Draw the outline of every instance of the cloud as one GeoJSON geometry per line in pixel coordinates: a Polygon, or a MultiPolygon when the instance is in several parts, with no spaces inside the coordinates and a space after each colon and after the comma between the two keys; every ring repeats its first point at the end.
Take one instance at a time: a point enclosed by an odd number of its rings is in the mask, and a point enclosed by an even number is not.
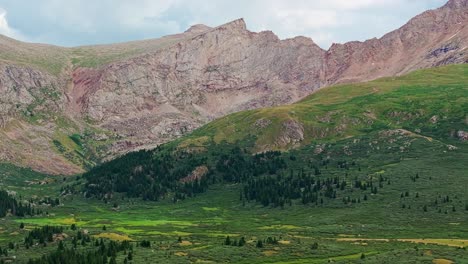
{"type": "Polygon", "coordinates": [[[0,8],[0,34],[13,38],[21,40],[24,40],[24,36],[18,31],[10,27],[7,20],[7,13],[4,9],[0,8]]]}
{"type": "MultiPolygon", "coordinates": [[[[344,42],[354,40],[363,40],[380,36],[401,26],[411,18],[428,9],[441,6],[446,0],[346,0],[293,0],[237,0],[233,5],[231,1],[216,0],[216,4],[209,0],[204,0],[212,8],[200,8],[199,1],[182,1],[186,10],[190,10],[190,14],[196,14],[198,19],[193,22],[215,26],[239,17],[244,17],[248,28],[253,31],[271,30],[281,38],[290,38],[298,35],[302,35],[310,37],[323,48],[327,48],[334,42],[344,42]]],[[[168,12],[172,11],[171,7],[168,12]]]]}
{"type": "MultiPolygon", "coordinates": [[[[112,0],[69,0],[65,1],[53,0],[30,1],[26,0],[0,0],[0,5],[9,11],[8,22],[31,40],[69,46],[106,43],[152,38],[181,32],[193,24],[200,23],[212,26],[217,26],[241,17],[245,19],[249,29],[253,31],[271,30],[281,38],[287,38],[302,35],[310,37],[323,48],[328,48],[332,42],[344,42],[352,40],[362,40],[380,36],[399,27],[412,17],[428,9],[443,5],[447,0],[287,0],[112,0]]],[[[8,30],[10,35],[18,35],[19,31],[13,30],[6,22],[6,15],[2,15],[2,32],[8,30]]]]}

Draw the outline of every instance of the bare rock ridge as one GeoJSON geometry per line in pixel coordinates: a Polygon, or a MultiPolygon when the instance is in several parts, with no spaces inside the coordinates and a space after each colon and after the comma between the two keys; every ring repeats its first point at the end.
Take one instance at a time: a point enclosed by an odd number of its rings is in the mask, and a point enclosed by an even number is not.
{"type": "Polygon", "coordinates": [[[399,75],[417,69],[455,63],[467,63],[468,25],[468,8],[466,0],[451,0],[443,7],[436,10],[427,11],[410,20],[407,24],[399,29],[389,33],[378,39],[373,39],[362,42],[352,42],[344,44],[334,44],[327,52],[327,83],[348,82],[353,82],[386,76],[399,75]]]}
{"type": "Polygon", "coordinates": [[[213,28],[210,27],[202,24],[197,24],[192,26],[183,33],[193,33],[198,34],[209,30],[213,28]]]}
{"type": "MultiPolygon", "coordinates": [[[[406,25],[378,39],[332,45],[328,51],[320,48],[310,38],[302,37],[280,40],[272,31],[250,32],[242,18],[214,28],[203,25],[194,25],[185,32],[156,39],[106,45],[66,48],[48,45],[24,43],[0,35],[0,160],[55,174],[71,174],[79,172],[87,165],[86,160],[93,159],[101,160],[133,150],[154,147],[186,133],[214,119],[236,111],[291,103],[322,87],[338,83],[365,81],[380,77],[400,75],[417,69],[442,65],[468,62],[468,0],[451,0],[441,8],[424,12],[409,21],[406,25]],[[82,142],[78,142],[74,134],[80,135],[82,142]]],[[[293,141],[301,135],[284,134],[284,141],[293,141]]]]}
{"type": "Polygon", "coordinates": [[[446,7],[453,8],[464,8],[468,7],[468,0],[450,0],[446,5],[446,7]]]}

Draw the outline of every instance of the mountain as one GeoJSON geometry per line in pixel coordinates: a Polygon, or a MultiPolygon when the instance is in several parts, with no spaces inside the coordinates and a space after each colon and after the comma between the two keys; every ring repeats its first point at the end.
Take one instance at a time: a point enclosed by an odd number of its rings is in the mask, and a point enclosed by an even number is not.
{"type": "Polygon", "coordinates": [[[373,79],[380,77],[404,74],[416,69],[427,68],[441,65],[467,62],[468,36],[467,10],[468,6],[468,0],[452,0],[439,9],[427,11],[410,20],[407,24],[399,29],[389,33],[378,39],[373,39],[362,42],[351,42],[344,44],[335,44],[327,51],[327,81],[333,83],[354,82],[373,79]]]}
{"type": "Polygon", "coordinates": [[[414,137],[419,137],[446,142],[464,143],[467,139],[468,123],[466,116],[468,109],[468,64],[463,64],[420,70],[397,78],[389,77],[363,83],[340,85],[324,88],[296,103],[289,105],[238,112],[213,121],[190,134],[172,143],[182,148],[195,151],[213,145],[225,143],[239,145],[252,153],[271,151],[285,151],[306,146],[312,145],[320,152],[325,151],[325,147],[328,142],[334,142],[367,135],[372,132],[393,133],[414,137]]]}
{"type": "MultiPolygon", "coordinates": [[[[452,163],[461,165],[466,154],[468,127],[467,113],[468,109],[468,63],[421,70],[399,77],[388,77],[369,82],[334,86],[322,89],[294,104],[239,112],[216,120],[183,137],[152,150],[131,153],[95,167],[83,175],[87,181],[84,191],[88,197],[94,196],[103,199],[123,194],[129,197],[139,197],[145,200],[158,200],[173,196],[177,200],[204,192],[215,184],[241,183],[250,188],[250,198],[267,206],[271,204],[278,206],[289,199],[299,199],[300,187],[308,184],[295,182],[292,170],[301,171],[301,178],[308,174],[303,171],[315,171],[315,176],[330,168],[346,168],[345,164],[361,164],[359,176],[367,180],[364,171],[380,171],[388,164],[405,170],[405,160],[417,160],[425,163],[437,156],[446,161],[449,156],[452,163]]],[[[456,165],[448,171],[458,173],[466,170],[465,166],[456,165]]],[[[427,170],[428,164],[416,169],[427,170]]],[[[330,173],[334,177],[343,173],[330,173]]]]}
{"type": "MultiPolygon", "coordinates": [[[[337,84],[371,80],[379,77],[400,75],[417,69],[468,62],[468,0],[451,0],[441,8],[428,11],[414,18],[401,28],[378,39],[334,45],[327,51],[320,48],[311,39],[303,37],[281,40],[270,31],[257,33],[248,31],[242,18],[214,28],[197,24],[183,33],[150,40],[107,45],[66,48],[47,45],[24,43],[5,37],[0,37],[0,110],[1,116],[0,159],[40,171],[56,174],[71,174],[81,172],[99,162],[133,150],[151,148],[187,133],[214,119],[237,111],[288,104],[301,99],[322,87],[337,84]]],[[[292,130],[297,130],[296,124],[291,123],[292,130]]]]}
{"type": "Polygon", "coordinates": [[[402,263],[456,263],[467,263],[468,223],[467,169],[468,147],[466,141],[468,102],[468,63],[420,70],[398,77],[388,77],[369,82],[334,86],[322,89],[294,104],[240,112],[218,119],[187,135],[153,149],[132,152],[94,167],[82,175],[67,177],[50,176],[8,164],[0,164],[0,207],[2,251],[0,261],[26,263],[244,263],[402,263]],[[255,153],[268,147],[287,151],[270,151],[255,153]]]}

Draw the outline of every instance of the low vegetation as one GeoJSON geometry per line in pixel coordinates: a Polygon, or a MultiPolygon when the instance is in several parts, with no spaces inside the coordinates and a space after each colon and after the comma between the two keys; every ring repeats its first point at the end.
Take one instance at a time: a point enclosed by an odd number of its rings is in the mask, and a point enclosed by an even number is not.
{"type": "MultiPolygon", "coordinates": [[[[465,162],[468,158],[468,147],[458,133],[468,130],[466,120],[468,91],[466,86],[468,76],[467,65],[425,70],[395,79],[383,79],[368,83],[326,88],[293,105],[238,113],[215,121],[187,136],[150,151],[135,152],[93,168],[84,174],[71,177],[51,177],[9,165],[0,165],[0,185],[2,189],[16,192],[14,198],[25,202],[36,214],[5,214],[0,231],[0,262],[15,261],[23,263],[152,263],[230,262],[235,263],[439,263],[443,260],[455,263],[468,263],[466,251],[468,232],[468,185],[465,162]]],[[[76,146],[80,146],[80,135],[67,138],[76,146]]]]}

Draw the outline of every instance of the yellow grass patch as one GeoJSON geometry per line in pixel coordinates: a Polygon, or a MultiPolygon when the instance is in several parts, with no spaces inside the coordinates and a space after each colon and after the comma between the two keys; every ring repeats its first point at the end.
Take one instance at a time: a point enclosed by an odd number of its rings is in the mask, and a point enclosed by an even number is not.
{"type": "Polygon", "coordinates": [[[188,253],[184,252],[175,252],[174,255],[179,256],[188,256],[188,253]]]}
{"type": "Polygon", "coordinates": [[[193,243],[189,241],[183,240],[185,241],[181,241],[179,244],[179,245],[184,246],[191,246],[193,243]]]}
{"type": "Polygon", "coordinates": [[[449,246],[454,247],[463,247],[468,246],[468,240],[456,239],[397,239],[397,241],[404,242],[418,243],[425,244],[433,244],[449,246]]]}
{"type": "Polygon", "coordinates": [[[216,207],[202,207],[203,210],[208,211],[217,211],[220,209],[216,207]]]}
{"type": "Polygon", "coordinates": [[[285,229],[289,230],[294,229],[299,229],[300,227],[292,225],[272,225],[268,226],[265,226],[258,228],[261,229],[267,230],[272,229],[285,229]]]}
{"type": "Polygon", "coordinates": [[[73,218],[65,218],[60,221],[61,224],[67,225],[76,224],[76,222],[75,218],[71,217],[73,218]]]}
{"type": "Polygon", "coordinates": [[[278,253],[278,252],[271,250],[267,250],[262,252],[265,256],[272,256],[278,253]]]}
{"type": "Polygon", "coordinates": [[[358,238],[338,238],[335,240],[342,242],[358,242],[373,241],[384,242],[388,242],[391,240],[387,239],[376,239],[358,238]]]}
{"type": "Polygon", "coordinates": [[[292,237],[302,239],[314,239],[314,237],[305,236],[299,235],[291,235],[292,237]]]}
{"type": "Polygon", "coordinates": [[[194,138],[190,138],[185,140],[178,145],[179,150],[180,149],[184,149],[188,147],[198,147],[203,148],[204,146],[210,139],[208,136],[201,136],[203,137],[194,138]]]}
{"type": "Polygon", "coordinates": [[[132,240],[129,236],[125,235],[123,235],[115,233],[101,233],[97,235],[94,235],[94,237],[101,238],[105,238],[118,241],[123,241],[127,240],[128,241],[132,241],[132,240]]]}
{"type": "Polygon", "coordinates": [[[207,260],[205,260],[197,259],[195,263],[215,263],[215,262],[207,260]]]}
{"type": "Polygon", "coordinates": [[[283,245],[287,245],[291,244],[291,241],[287,240],[279,240],[278,243],[283,245]]]}
{"type": "Polygon", "coordinates": [[[431,262],[434,264],[450,264],[454,263],[453,261],[446,259],[435,259],[431,262]]]}
{"type": "Polygon", "coordinates": [[[205,249],[211,247],[208,245],[204,245],[206,246],[195,247],[197,248],[193,248],[190,250],[200,250],[205,249]]]}
{"type": "Polygon", "coordinates": [[[343,242],[364,242],[368,241],[387,242],[393,241],[404,242],[414,243],[427,244],[434,244],[455,247],[464,247],[468,246],[468,240],[458,239],[392,239],[376,238],[372,239],[368,238],[355,238],[343,237],[341,238],[337,238],[336,241],[343,242]]]}

